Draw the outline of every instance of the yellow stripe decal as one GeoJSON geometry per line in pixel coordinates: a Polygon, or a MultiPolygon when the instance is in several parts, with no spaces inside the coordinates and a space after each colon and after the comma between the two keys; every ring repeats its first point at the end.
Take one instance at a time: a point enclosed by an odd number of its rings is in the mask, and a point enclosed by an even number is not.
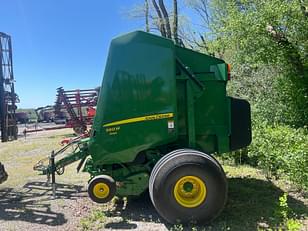
{"type": "Polygon", "coordinates": [[[168,118],[172,118],[174,116],[173,113],[166,113],[162,114],[157,114],[145,116],[132,118],[118,121],[113,122],[103,125],[103,127],[108,127],[120,125],[131,123],[146,121],[154,120],[158,120],[168,118]]]}

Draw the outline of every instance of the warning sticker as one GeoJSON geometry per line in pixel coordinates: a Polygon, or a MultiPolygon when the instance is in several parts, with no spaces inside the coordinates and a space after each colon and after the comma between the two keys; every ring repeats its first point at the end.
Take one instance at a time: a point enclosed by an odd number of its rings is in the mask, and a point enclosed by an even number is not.
{"type": "Polygon", "coordinates": [[[175,121],[172,120],[168,121],[168,129],[174,129],[174,122],[175,121]]]}

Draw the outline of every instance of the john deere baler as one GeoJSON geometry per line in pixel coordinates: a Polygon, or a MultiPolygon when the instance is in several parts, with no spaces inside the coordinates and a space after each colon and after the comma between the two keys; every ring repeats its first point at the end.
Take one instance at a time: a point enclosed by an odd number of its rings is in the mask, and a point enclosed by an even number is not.
{"type": "Polygon", "coordinates": [[[230,74],[228,65],[222,60],[175,45],[171,40],[148,33],[137,31],[113,39],[111,43],[95,117],[89,138],[74,141],[60,151],[53,152],[48,166],[37,165],[36,169],[41,170],[46,174],[62,173],[64,166],[81,159],[78,170],[83,166],[83,170],[90,174],[88,192],[91,199],[99,203],[109,202],[115,195],[122,197],[139,195],[148,189],[153,204],[161,216],[171,223],[196,221],[201,223],[208,222],[217,216],[223,208],[227,198],[227,186],[225,174],[221,166],[211,154],[227,152],[245,147],[251,142],[250,112],[249,103],[244,100],[227,97],[226,86],[230,74]],[[74,152],[60,156],[70,146],[75,146],[74,152]]]}

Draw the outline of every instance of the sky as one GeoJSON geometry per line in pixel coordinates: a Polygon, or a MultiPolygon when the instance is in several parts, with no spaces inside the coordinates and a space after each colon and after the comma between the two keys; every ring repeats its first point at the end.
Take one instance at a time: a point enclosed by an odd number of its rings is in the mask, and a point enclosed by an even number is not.
{"type": "MultiPolygon", "coordinates": [[[[12,39],[14,76],[16,81],[15,88],[20,99],[19,108],[34,108],[47,105],[53,105],[56,99],[56,88],[61,87],[68,89],[79,89],[94,88],[101,85],[110,41],[118,35],[135,30],[144,30],[144,20],[135,20],[128,16],[128,11],[132,9],[134,5],[143,3],[143,0],[0,0],[0,31],[10,35],[12,39]]],[[[196,21],[196,16],[185,6],[184,1],[178,1],[180,14],[184,14],[196,21]]],[[[170,1],[165,1],[167,8],[171,8],[170,1]]]]}
{"type": "Polygon", "coordinates": [[[19,108],[32,108],[54,104],[56,97],[56,89],[61,86],[65,89],[78,89],[94,88],[101,85],[109,44],[112,38],[120,34],[139,29],[143,29],[143,22],[129,19],[125,12],[135,4],[136,0],[107,0],[4,0],[0,0],[0,31],[10,35],[12,39],[13,53],[13,65],[16,91],[20,99],[19,108]]]}

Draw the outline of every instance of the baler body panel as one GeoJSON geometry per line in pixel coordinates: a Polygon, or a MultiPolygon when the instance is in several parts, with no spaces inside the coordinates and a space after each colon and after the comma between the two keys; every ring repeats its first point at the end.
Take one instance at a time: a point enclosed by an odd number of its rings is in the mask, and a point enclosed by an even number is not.
{"type": "Polygon", "coordinates": [[[175,67],[173,43],[169,40],[163,39],[159,39],[155,36],[149,34],[137,32],[134,32],[127,35],[114,39],[111,44],[102,85],[102,90],[99,98],[96,116],[94,120],[90,150],[94,163],[101,164],[131,162],[140,151],[175,141],[177,136],[176,128],[168,129],[168,122],[175,124],[176,116],[176,94],[175,67]]]}
{"type": "MultiPolygon", "coordinates": [[[[227,74],[226,64],[223,60],[180,47],[176,47],[176,57],[178,58],[189,67],[198,80],[204,85],[204,90],[194,100],[194,117],[196,140],[196,146],[200,148],[206,153],[221,152],[229,151],[229,137],[231,128],[230,119],[230,101],[226,94],[227,74]]],[[[187,140],[188,133],[187,132],[187,107],[184,102],[188,99],[185,91],[186,87],[185,85],[187,80],[178,80],[178,87],[177,91],[178,97],[179,138],[184,142],[187,140]]]]}
{"type": "Polygon", "coordinates": [[[175,45],[171,40],[145,32],[137,31],[115,38],[111,43],[100,94],[89,147],[89,152],[95,165],[117,164],[133,162],[139,152],[175,144],[179,147],[197,148],[207,153],[217,152],[222,153],[232,150],[230,141],[232,128],[231,109],[231,99],[227,96],[226,87],[228,76],[226,63],[220,59],[175,45]]]}

